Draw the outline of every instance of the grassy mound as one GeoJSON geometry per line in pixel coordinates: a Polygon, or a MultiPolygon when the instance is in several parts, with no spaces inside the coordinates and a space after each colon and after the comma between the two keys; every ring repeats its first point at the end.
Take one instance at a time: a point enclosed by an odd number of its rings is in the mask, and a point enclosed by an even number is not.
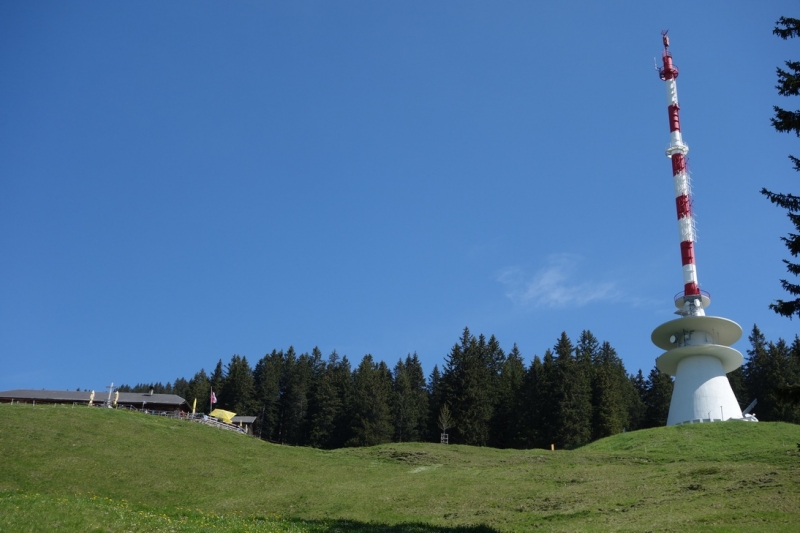
{"type": "Polygon", "coordinates": [[[800,519],[800,425],[730,422],[655,429],[621,434],[573,451],[509,450],[415,443],[330,451],[277,446],[244,436],[186,422],[116,410],[0,404],[0,531],[318,531],[455,532],[609,530],[795,531],[800,519]]]}

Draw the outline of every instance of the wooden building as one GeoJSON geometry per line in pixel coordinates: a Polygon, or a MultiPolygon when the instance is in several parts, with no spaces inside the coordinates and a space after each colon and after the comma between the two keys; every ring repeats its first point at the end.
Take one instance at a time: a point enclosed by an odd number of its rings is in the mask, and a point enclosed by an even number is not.
{"type": "MultiPolygon", "coordinates": [[[[18,389],[0,392],[0,403],[20,403],[84,405],[105,406],[108,399],[108,392],[35,390],[18,389]]],[[[126,392],[116,392],[111,394],[111,407],[124,407],[157,412],[187,412],[191,410],[187,401],[181,397],[173,394],[134,393],[126,392]]]]}

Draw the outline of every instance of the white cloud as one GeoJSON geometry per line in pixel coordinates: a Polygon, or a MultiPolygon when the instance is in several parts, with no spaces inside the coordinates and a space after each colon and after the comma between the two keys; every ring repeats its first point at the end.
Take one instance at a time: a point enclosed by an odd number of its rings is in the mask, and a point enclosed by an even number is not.
{"type": "Polygon", "coordinates": [[[517,304],[553,308],[578,307],[597,301],[614,301],[617,297],[616,284],[611,282],[597,282],[589,281],[577,282],[573,280],[577,267],[581,260],[579,256],[571,254],[556,254],[548,257],[546,266],[535,273],[532,277],[528,276],[518,267],[505,268],[498,276],[498,281],[507,287],[506,295],[517,304]]]}

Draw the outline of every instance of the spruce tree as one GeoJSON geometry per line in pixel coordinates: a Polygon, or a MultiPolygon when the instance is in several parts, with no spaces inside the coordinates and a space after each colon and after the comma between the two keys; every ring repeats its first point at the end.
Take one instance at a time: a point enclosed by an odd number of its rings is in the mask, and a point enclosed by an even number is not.
{"type": "MultiPolygon", "coordinates": [[[[773,203],[786,210],[788,217],[796,232],[785,237],[781,237],[792,257],[796,257],[800,252],[800,196],[789,194],[775,193],[763,188],[761,192],[773,203]]],[[[778,84],[776,87],[780,96],[797,96],[800,92],[800,61],[785,61],[786,70],[777,67],[778,84]]],[[[778,299],[768,307],[781,315],[789,317],[800,316],[800,285],[782,278],[781,283],[784,290],[790,294],[792,299],[784,300],[778,299]]],[[[800,110],[790,111],[774,105],[774,116],[771,120],[772,126],[779,132],[793,132],[800,138],[800,110]]],[[[785,40],[800,36],[800,19],[780,17],[772,33],[785,40]]],[[[795,276],[800,275],[800,263],[783,260],[789,273],[795,276]]],[[[800,158],[790,155],[795,171],[800,171],[800,158]]]]}
{"type": "Polygon", "coordinates": [[[172,386],[172,393],[185,399],[188,401],[188,398],[186,398],[186,394],[188,389],[188,382],[185,378],[181,377],[176,379],[172,386]]]}
{"type": "Polygon", "coordinates": [[[348,444],[352,446],[371,446],[391,441],[393,431],[391,419],[391,408],[392,382],[391,373],[384,362],[375,363],[371,355],[367,354],[354,372],[353,377],[353,393],[350,410],[353,415],[352,429],[353,434],[348,444]]]}
{"type": "Polygon", "coordinates": [[[428,408],[426,439],[432,442],[440,442],[440,432],[437,425],[437,419],[439,415],[441,407],[444,403],[444,389],[441,372],[439,370],[437,365],[435,365],[429,377],[427,386],[428,408]]]}
{"type": "Polygon", "coordinates": [[[329,355],[327,363],[323,363],[317,367],[312,395],[309,400],[310,405],[309,412],[310,425],[309,438],[309,445],[320,448],[332,448],[336,427],[337,419],[344,407],[335,385],[335,370],[338,363],[338,354],[334,351],[329,355]]]}
{"type": "Polygon", "coordinates": [[[560,418],[560,399],[561,381],[559,375],[559,370],[552,349],[547,349],[543,357],[540,371],[537,377],[534,401],[536,408],[536,415],[534,424],[538,441],[537,447],[548,448],[556,443],[560,444],[559,438],[560,418]]]}
{"type": "Polygon", "coordinates": [[[646,412],[646,406],[645,401],[647,385],[641,369],[639,369],[636,375],[630,375],[628,379],[630,386],[628,390],[628,423],[627,430],[636,430],[644,427],[646,412]]]}
{"type": "Polygon", "coordinates": [[[254,371],[254,403],[258,417],[254,431],[256,435],[265,440],[278,440],[278,431],[281,377],[283,369],[283,352],[273,351],[265,356],[256,363],[254,371]]]}
{"type": "Polygon", "coordinates": [[[758,327],[754,326],[749,338],[751,345],[747,352],[748,356],[744,371],[744,378],[748,389],[753,397],[759,401],[753,412],[761,421],[776,421],[797,422],[800,417],[800,412],[792,402],[786,396],[785,391],[797,383],[798,376],[794,372],[792,349],[783,339],[768,343],[758,327]]]}
{"type": "Polygon", "coordinates": [[[204,369],[200,369],[188,382],[184,397],[190,405],[196,405],[196,413],[209,413],[210,383],[209,378],[204,369]]]}
{"type": "Polygon", "coordinates": [[[592,415],[590,382],[583,361],[579,362],[575,357],[572,343],[564,331],[555,346],[557,376],[556,389],[556,397],[555,444],[563,448],[573,448],[589,442],[591,438],[591,423],[592,415]]]}
{"type": "Polygon", "coordinates": [[[407,442],[414,439],[409,434],[413,432],[412,428],[414,424],[412,412],[414,408],[409,377],[402,359],[399,359],[394,368],[393,377],[392,412],[394,431],[394,436],[393,440],[396,442],[407,442]]]}
{"type": "MultiPolygon", "coordinates": [[[[219,359],[211,376],[210,377],[210,384],[218,402],[220,401],[223,396],[223,388],[225,377],[223,364],[221,359],[219,359]]],[[[210,403],[210,396],[205,399],[205,403],[210,403]]],[[[218,406],[218,403],[210,407],[212,409],[218,406]]]]}
{"type": "Polygon", "coordinates": [[[420,361],[416,353],[406,358],[405,365],[414,399],[413,406],[413,416],[414,422],[411,427],[413,434],[413,440],[420,441],[425,440],[428,424],[428,394],[427,385],[423,369],[420,361]]]}
{"type": "Polygon", "coordinates": [[[667,422],[669,410],[674,384],[672,379],[669,375],[662,372],[655,366],[650,372],[646,381],[645,400],[645,418],[642,427],[649,428],[665,426],[667,422]]]}
{"type": "Polygon", "coordinates": [[[758,403],[753,412],[760,418],[770,421],[775,416],[774,409],[774,401],[770,397],[771,388],[769,371],[770,363],[767,342],[765,337],[755,323],[748,338],[751,347],[747,350],[747,359],[744,365],[743,377],[745,385],[750,396],[750,400],[757,400],[758,403]]]}
{"type": "MultiPolygon", "coordinates": [[[[521,392],[522,425],[520,434],[521,446],[526,448],[545,447],[548,437],[543,434],[543,414],[546,409],[542,392],[544,370],[542,361],[538,355],[534,355],[533,359],[525,374],[521,392]]],[[[552,360],[552,356],[548,350],[545,355],[552,360]]]]}
{"type": "Polygon", "coordinates": [[[515,343],[511,351],[502,363],[498,379],[497,394],[497,402],[492,419],[491,428],[490,445],[498,448],[522,447],[524,443],[523,434],[523,386],[526,375],[526,371],[522,357],[515,343]]]}
{"type": "Polygon", "coordinates": [[[225,393],[220,399],[219,407],[229,410],[242,415],[255,415],[255,407],[254,402],[255,392],[253,376],[253,372],[246,358],[238,355],[233,355],[226,368],[225,379],[222,386],[225,393]]]}
{"type": "Polygon", "coordinates": [[[447,358],[443,378],[445,393],[445,400],[451,408],[455,426],[454,436],[455,442],[483,446],[488,443],[489,433],[489,425],[494,407],[493,403],[494,381],[491,373],[493,354],[483,335],[476,339],[465,327],[460,343],[454,346],[447,358]]]}
{"type": "Polygon", "coordinates": [[[598,351],[593,366],[592,396],[593,410],[593,440],[617,434],[630,426],[630,410],[629,403],[638,396],[628,377],[623,364],[613,347],[607,342],[603,342],[598,351]]]}
{"type": "Polygon", "coordinates": [[[279,405],[278,442],[296,445],[307,444],[307,422],[308,398],[313,372],[312,359],[306,354],[302,354],[298,357],[293,347],[289,346],[284,358],[280,384],[281,395],[279,405]]]}
{"type": "Polygon", "coordinates": [[[394,441],[399,442],[419,441],[423,439],[427,431],[428,413],[428,395],[423,371],[416,353],[406,357],[405,362],[401,359],[397,363],[393,372],[393,385],[392,408],[394,431],[394,441]]]}

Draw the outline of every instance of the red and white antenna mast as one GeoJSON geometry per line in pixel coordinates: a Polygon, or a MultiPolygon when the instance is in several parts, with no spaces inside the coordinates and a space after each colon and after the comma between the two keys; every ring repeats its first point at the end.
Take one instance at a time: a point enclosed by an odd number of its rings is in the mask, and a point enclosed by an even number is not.
{"type": "Polygon", "coordinates": [[[667,31],[662,31],[662,38],[664,49],[662,55],[663,67],[658,69],[660,78],[665,82],[667,99],[670,134],[670,143],[666,150],[666,155],[671,159],[676,200],[676,204],[680,237],[680,244],[684,283],[683,293],[677,296],[675,302],[679,309],[678,313],[682,315],[704,316],[704,308],[710,304],[710,296],[704,291],[700,292],[694,254],[695,228],[692,207],[689,175],[687,169],[686,158],[689,148],[683,141],[681,132],[676,80],[678,76],[678,70],[674,65],[670,51],[667,31]]]}

